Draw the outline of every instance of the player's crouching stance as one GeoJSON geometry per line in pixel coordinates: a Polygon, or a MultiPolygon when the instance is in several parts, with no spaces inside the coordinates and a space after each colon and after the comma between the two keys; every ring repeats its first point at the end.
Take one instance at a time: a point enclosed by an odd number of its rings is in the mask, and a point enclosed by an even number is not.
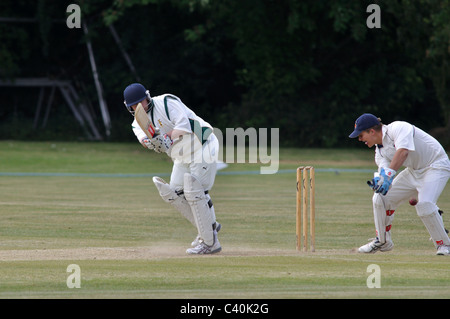
{"type": "Polygon", "coordinates": [[[358,139],[369,147],[376,146],[375,153],[375,161],[379,169],[372,180],[367,182],[374,191],[373,200],[373,209],[376,232],[377,237],[359,248],[360,253],[369,253],[382,252],[392,250],[394,245],[391,236],[391,229],[395,210],[403,202],[411,197],[418,198],[418,202],[415,206],[418,215],[427,229],[437,249],[437,255],[450,255],[450,240],[444,227],[443,220],[436,203],[445,187],[450,175],[450,161],[445,151],[438,141],[420,129],[406,122],[397,121],[387,125],[382,124],[380,119],[371,114],[366,113],[360,116],[356,121],[354,130],[349,137],[358,139]],[[407,167],[397,175],[397,171],[403,166],[407,167]]]}
{"type": "Polygon", "coordinates": [[[133,116],[138,103],[142,104],[157,133],[152,139],[148,138],[135,119],[132,124],[133,131],[140,143],[145,147],[160,153],[166,153],[174,162],[169,184],[160,177],[153,177],[153,181],[163,200],[171,205],[183,215],[197,230],[197,236],[191,244],[192,248],[187,249],[187,254],[213,254],[221,251],[221,246],[218,239],[218,232],[222,226],[217,222],[214,209],[209,192],[214,183],[217,167],[217,162],[219,150],[219,143],[212,131],[211,125],[199,117],[183,103],[178,97],[168,94],[152,97],[142,84],[134,83],[124,88],[124,103],[133,116]]]}

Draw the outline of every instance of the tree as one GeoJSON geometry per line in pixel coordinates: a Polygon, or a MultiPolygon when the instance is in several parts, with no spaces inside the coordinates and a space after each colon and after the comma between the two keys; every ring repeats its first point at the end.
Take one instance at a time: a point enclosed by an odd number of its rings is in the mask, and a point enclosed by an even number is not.
{"type": "MultiPolygon", "coordinates": [[[[126,139],[129,134],[129,116],[121,105],[123,87],[136,79],[125,62],[108,26],[112,24],[121,40],[122,47],[130,56],[142,81],[154,95],[170,92],[179,95],[187,104],[217,127],[279,127],[283,144],[295,146],[346,146],[355,145],[347,138],[355,118],[364,112],[373,112],[388,122],[399,119],[408,120],[425,129],[450,126],[449,67],[450,0],[353,1],[279,0],[114,0],[79,1],[83,21],[88,23],[99,71],[113,122],[113,139],[126,139]],[[368,5],[375,2],[381,7],[381,29],[369,29],[366,24],[368,5]]],[[[12,32],[0,23],[0,55],[3,59],[0,76],[6,77],[47,75],[58,78],[71,78],[85,88],[86,96],[96,99],[82,32],[58,27],[55,22],[65,10],[66,1],[50,2],[40,0],[32,7],[25,2],[6,0],[0,6],[5,15],[36,17],[37,25],[16,25],[12,32]]],[[[450,136],[446,128],[441,133],[450,136]]]]}

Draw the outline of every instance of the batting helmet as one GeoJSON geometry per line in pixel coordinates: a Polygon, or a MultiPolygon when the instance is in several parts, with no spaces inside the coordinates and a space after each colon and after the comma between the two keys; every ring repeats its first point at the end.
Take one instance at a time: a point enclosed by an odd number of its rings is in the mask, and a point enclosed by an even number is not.
{"type": "Polygon", "coordinates": [[[145,89],[145,88],[142,84],[138,83],[132,83],[125,88],[124,93],[124,103],[130,113],[134,115],[134,112],[131,106],[136,104],[147,98],[150,103],[151,99],[149,91],[145,89]]]}

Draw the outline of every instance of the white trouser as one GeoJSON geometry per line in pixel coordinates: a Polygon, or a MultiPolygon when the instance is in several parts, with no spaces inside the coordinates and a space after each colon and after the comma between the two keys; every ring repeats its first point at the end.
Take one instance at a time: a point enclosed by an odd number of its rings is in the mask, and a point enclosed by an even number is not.
{"type": "Polygon", "coordinates": [[[214,183],[217,170],[217,163],[219,152],[219,143],[217,137],[213,134],[211,134],[206,142],[202,145],[201,150],[197,150],[198,154],[194,154],[189,162],[184,160],[178,161],[174,161],[174,163],[170,179],[170,186],[174,189],[184,189],[184,174],[189,173],[195,177],[202,185],[205,191],[210,190],[214,183]]]}
{"type": "Polygon", "coordinates": [[[390,240],[390,232],[396,208],[403,202],[407,200],[411,197],[418,197],[418,202],[416,209],[417,213],[426,227],[436,245],[450,245],[450,240],[445,231],[442,219],[439,215],[437,204],[438,199],[445,187],[450,175],[449,170],[436,169],[431,167],[419,172],[407,168],[399,173],[397,177],[393,180],[392,187],[385,196],[376,193],[373,197],[373,205],[375,225],[379,240],[383,243],[387,240],[390,240]]]}
{"type": "MultiPolygon", "coordinates": [[[[198,234],[208,245],[212,245],[214,241],[213,226],[216,221],[215,211],[211,199],[209,192],[214,183],[217,170],[217,163],[219,152],[219,143],[217,137],[212,133],[203,145],[191,148],[196,152],[179,156],[186,149],[190,150],[185,139],[184,143],[185,149],[181,147],[173,152],[173,157],[174,163],[170,179],[169,189],[170,199],[166,201],[172,204],[188,220],[197,228],[198,234]]],[[[157,185],[163,199],[169,196],[164,196],[164,192],[161,192],[161,187],[157,185]]],[[[197,137],[192,136],[193,139],[197,137]]]]}

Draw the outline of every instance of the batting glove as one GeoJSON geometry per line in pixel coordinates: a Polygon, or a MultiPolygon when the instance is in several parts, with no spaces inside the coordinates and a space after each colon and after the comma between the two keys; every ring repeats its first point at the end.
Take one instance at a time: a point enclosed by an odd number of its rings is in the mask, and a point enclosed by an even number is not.
{"type": "Polygon", "coordinates": [[[167,152],[169,150],[173,143],[172,139],[166,134],[162,135],[158,135],[154,137],[154,138],[150,140],[154,147],[154,151],[158,153],[167,152]]]}
{"type": "Polygon", "coordinates": [[[381,193],[382,195],[386,195],[389,190],[395,175],[396,175],[396,171],[388,168],[381,168],[380,173],[380,178],[378,182],[375,186],[374,189],[376,193],[381,193]]]}
{"type": "Polygon", "coordinates": [[[150,150],[154,149],[154,146],[149,138],[143,138],[141,141],[142,146],[150,150]]]}

